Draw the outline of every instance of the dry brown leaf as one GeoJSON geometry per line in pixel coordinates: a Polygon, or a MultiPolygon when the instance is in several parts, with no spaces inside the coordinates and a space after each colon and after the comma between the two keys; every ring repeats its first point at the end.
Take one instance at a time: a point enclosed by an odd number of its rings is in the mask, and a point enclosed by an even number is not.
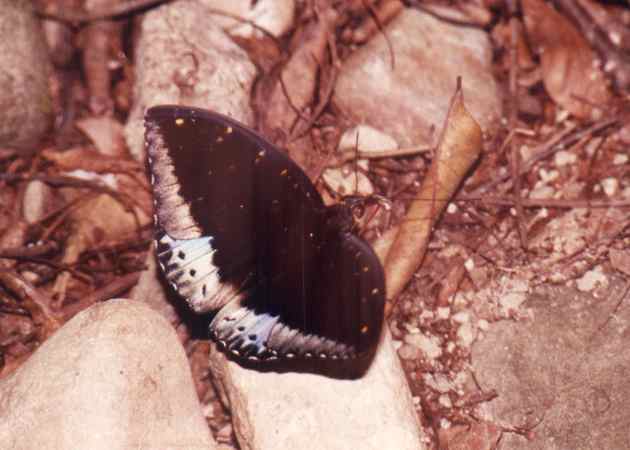
{"type": "Polygon", "coordinates": [[[609,258],[612,265],[615,269],[624,274],[630,276],[630,249],[619,250],[613,248],[609,250],[609,258]]]}
{"type": "Polygon", "coordinates": [[[522,5],[529,40],[540,55],[543,80],[546,90],[556,103],[577,117],[584,118],[596,118],[611,99],[611,94],[603,74],[599,67],[597,56],[577,29],[563,16],[542,0],[523,0],[522,5]]]}
{"type": "Polygon", "coordinates": [[[114,118],[105,116],[99,117],[90,117],[79,120],[75,123],[76,127],[89,138],[101,154],[112,156],[122,156],[127,153],[124,135],[124,128],[122,124],[114,118]]]}
{"type": "Polygon", "coordinates": [[[264,117],[263,130],[267,136],[273,136],[275,142],[287,147],[289,153],[293,160],[303,167],[307,166],[306,151],[310,145],[310,140],[305,138],[287,143],[288,137],[296,122],[301,118],[300,114],[312,103],[317,85],[317,79],[321,64],[325,57],[329,37],[334,34],[337,15],[334,10],[330,9],[320,13],[317,21],[305,28],[299,46],[293,52],[290,59],[283,68],[262,111],[264,117]]]}
{"type": "MultiPolygon", "coordinates": [[[[71,229],[61,262],[66,265],[71,265],[76,263],[82,253],[90,247],[119,239],[123,236],[132,234],[149,222],[149,217],[136,207],[135,214],[127,210],[125,206],[108,194],[98,194],[87,199],[71,212],[69,219],[71,229]]],[[[64,299],[70,276],[69,272],[64,272],[56,279],[54,291],[58,299],[64,299]]],[[[66,190],[71,197],[77,194],[66,190]]]]}
{"type": "Polygon", "coordinates": [[[488,422],[476,422],[466,426],[458,425],[445,429],[439,429],[439,436],[440,448],[447,450],[482,449],[491,449],[495,448],[502,434],[502,430],[498,426],[488,422]]]}
{"type": "MultiPolygon", "coordinates": [[[[378,255],[387,254],[384,266],[387,284],[387,299],[390,300],[398,296],[421,264],[425,254],[432,227],[472,165],[478,158],[482,145],[482,132],[478,124],[464,107],[462,91],[459,87],[452,99],[445,125],[435,157],[422,185],[417,199],[412,202],[398,230],[390,249],[386,252],[383,243],[374,244],[378,255]]],[[[387,312],[391,311],[391,303],[388,303],[387,312]]],[[[386,233],[387,238],[391,237],[391,233],[386,233]]]]}
{"type": "Polygon", "coordinates": [[[68,172],[76,170],[81,170],[98,173],[117,173],[144,170],[141,164],[131,158],[123,159],[119,156],[115,157],[104,155],[90,149],[79,147],[60,152],[56,149],[47,149],[42,152],[42,156],[47,160],[55,163],[57,169],[61,171],[68,172]]]}

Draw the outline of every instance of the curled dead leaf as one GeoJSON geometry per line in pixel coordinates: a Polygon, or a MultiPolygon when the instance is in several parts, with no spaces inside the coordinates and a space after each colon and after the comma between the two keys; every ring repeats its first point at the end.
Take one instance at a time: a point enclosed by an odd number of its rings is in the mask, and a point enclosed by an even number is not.
{"type": "Polygon", "coordinates": [[[625,275],[630,276],[630,250],[628,249],[620,250],[612,248],[609,251],[609,258],[611,263],[614,268],[625,275]]]}
{"type": "Polygon", "coordinates": [[[114,156],[126,156],[126,147],[124,137],[124,128],[120,122],[114,118],[106,116],[90,117],[76,121],[76,127],[90,139],[97,148],[100,154],[114,156]]]}
{"type": "MultiPolygon", "coordinates": [[[[465,108],[461,87],[459,86],[452,99],[437,151],[417,197],[410,205],[406,215],[396,232],[388,231],[375,244],[375,249],[380,258],[385,261],[384,267],[386,276],[388,301],[398,296],[420,265],[426,252],[431,230],[441,213],[471,167],[479,156],[482,145],[482,129],[465,108]],[[391,245],[388,249],[388,243],[391,239],[391,245]]],[[[392,303],[388,302],[387,313],[391,312],[392,303]]]]}
{"type": "Polygon", "coordinates": [[[523,0],[522,4],[528,37],[540,56],[543,81],[547,91],[554,101],[577,117],[584,118],[597,118],[603,107],[611,100],[611,93],[601,70],[598,65],[598,58],[586,40],[568,20],[545,2],[541,0],[523,0]]]}

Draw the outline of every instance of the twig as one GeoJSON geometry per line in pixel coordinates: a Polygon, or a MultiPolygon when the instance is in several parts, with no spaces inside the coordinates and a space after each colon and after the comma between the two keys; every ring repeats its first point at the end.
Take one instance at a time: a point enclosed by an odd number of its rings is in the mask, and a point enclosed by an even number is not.
{"type": "MultiPolygon", "coordinates": [[[[335,88],[338,71],[337,65],[338,63],[338,59],[336,51],[336,46],[333,38],[329,37],[328,41],[331,54],[332,63],[331,66],[330,77],[324,89],[324,91],[319,102],[310,115],[310,117],[304,117],[301,113],[300,116],[305,122],[299,123],[293,131],[288,142],[292,142],[303,136],[308,132],[327,106],[331,98],[335,88]]],[[[286,95],[286,91],[283,85],[283,90],[286,95]]]]}
{"type": "MultiPolygon", "coordinates": [[[[630,85],[630,55],[614,44],[610,39],[607,33],[581,5],[579,1],[571,0],[554,0],[554,3],[559,10],[581,30],[584,37],[598,54],[604,62],[603,66],[604,72],[611,73],[616,87],[620,91],[625,91],[630,85]]],[[[607,20],[612,21],[618,20],[610,14],[607,20]]]]}
{"type": "Polygon", "coordinates": [[[64,9],[53,11],[35,6],[35,13],[43,18],[73,24],[80,24],[102,20],[115,19],[168,2],[170,0],[129,0],[125,2],[109,5],[105,8],[101,8],[87,12],[64,9]]]}
{"type": "MultiPolygon", "coordinates": [[[[518,79],[519,67],[518,55],[519,27],[519,23],[516,16],[517,12],[517,5],[515,1],[507,1],[510,17],[509,23],[510,29],[510,44],[509,48],[510,62],[509,79],[510,101],[509,122],[508,129],[514,130],[517,125],[519,106],[518,79]]],[[[521,247],[527,252],[528,245],[526,225],[526,219],[521,194],[522,186],[521,169],[522,163],[520,149],[511,139],[508,145],[509,149],[510,174],[512,182],[512,188],[517,225],[521,247]]]]}
{"type": "Polygon", "coordinates": [[[67,321],[82,310],[98,302],[108,300],[120,294],[125,292],[135,286],[140,276],[141,272],[134,272],[116,278],[115,280],[103,287],[92,292],[77,302],[69,305],[63,308],[63,315],[67,321]]]}
{"type": "MultiPolygon", "coordinates": [[[[140,222],[133,207],[134,205],[143,210],[143,206],[132,197],[117,191],[105,185],[75,177],[58,175],[44,175],[38,174],[29,176],[20,174],[0,174],[0,181],[6,181],[10,182],[39,180],[52,186],[66,186],[78,188],[85,188],[109,195],[123,205],[127,211],[133,213],[138,225],[140,222]]],[[[145,212],[150,215],[148,211],[145,212]]]]}
{"type": "Polygon", "coordinates": [[[422,153],[427,153],[432,151],[433,147],[428,145],[424,146],[409,147],[396,149],[383,149],[366,151],[358,150],[347,150],[336,156],[338,161],[332,165],[342,165],[347,162],[354,159],[377,159],[392,158],[416,155],[422,153]]]}
{"type": "MultiPolygon", "coordinates": [[[[568,209],[579,208],[621,208],[630,207],[630,200],[592,200],[570,199],[534,199],[522,198],[521,201],[523,206],[527,208],[539,208],[543,207],[548,208],[568,209]]],[[[510,198],[505,198],[489,196],[483,196],[479,197],[464,194],[460,194],[453,200],[458,201],[474,201],[482,203],[501,205],[506,205],[510,206],[515,204],[515,200],[510,198]]]]}
{"type": "Polygon", "coordinates": [[[51,334],[59,328],[61,324],[61,319],[49,308],[52,303],[52,299],[44,294],[33,286],[12,270],[0,271],[0,281],[10,290],[20,297],[22,301],[22,305],[28,310],[35,322],[42,325],[41,329],[38,333],[38,337],[41,343],[51,334]]]}
{"type": "Polygon", "coordinates": [[[44,243],[39,243],[23,247],[0,249],[0,258],[13,258],[17,259],[24,258],[31,258],[41,256],[58,251],[59,245],[54,241],[49,241],[44,243]]]}
{"type": "MultiPolygon", "coordinates": [[[[559,133],[547,142],[533,149],[533,156],[523,164],[520,169],[521,176],[526,173],[538,162],[559,151],[567,148],[587,136],[592,135],[618,124],[618,119],[605,119],[574,133],[574,128],[570,128],[559,133]]],[[[496,178],[474,190],[470,195],[476,197],[480,197],[497,185],[506,181],[511,177],[511,173],[507,173],[496,178]]]]}
{"type": "MultiPolygon", "coordinates": [[[[391,70],[394,71],[395,69],[395,53],[391,42],[382,25],[380,16],[378,11],[376,11],[372,5],[368,2],[366,0],[362,0],[364,6],[367,10],[370,16],[374,21],[379,31],[383,36],[389,51],[391,62],[391,70]]],[[[383,6],[380,7],[383,9],[383,6]]]]}

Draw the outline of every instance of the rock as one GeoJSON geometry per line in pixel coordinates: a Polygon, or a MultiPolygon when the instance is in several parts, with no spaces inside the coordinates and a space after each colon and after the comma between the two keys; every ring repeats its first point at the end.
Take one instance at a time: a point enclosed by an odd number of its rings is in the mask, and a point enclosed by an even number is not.
{"type": "Polygon", "coordinates": [[[346,130],[343,134],[340,139],[338,150],[354,150],[355,148],[359,151],[367,153],[374,152],[397,149],[399,144],[390,136],[375,128],[365,125],[359,125],[346,130]]]}
{"type": "Polygon", "coordinates": [[[241,448],[263,450],[280,449],[323,450],[355,448],[359,442],[361,448],[367,450],[387,449],[406,450],[424,449],[421,430],[407,383],[398,358],[391,342],[390,333],[386,332],[373,361],[367,372],[359,379],[337,379],[315,374],[303,373],[265,373],[244,368],[234,362],[227,361],[223,353],[214,348],[211,354],[211,370],[231,408],[235,431],[241,448]]]}
{"type": "Polygon", "coordinates": [[[504,321],[491,324],[485,338],[473,346],[472,368],[483,391],[497,389],[498,397],[485,405],[481,415],[497,423],[518,427],[526,436],[513,433],[504,434],[501,445],[512,450],[550,449],[627,449],[630,414],[627,406],[630,401],[630,380],[627,375],[630,359],[630,349],[627,338],[630,327],[630,307],[627,301],[622,301],[626,283],[617,279],[605,295],[598,296],[562,286],[546,287],[528,298],[525,305],[533,310],[533,320],[524,322],[504,321]]]}
{"type": "Polygon", "coordinates": [[[112,300],[94,306],[78,314],[47,341],[11,376],[0,381],[0,448],[16,450],[44,448],[48,450],[75,449],[211,449],[215,447],[198,402],[185,353],[170,325],[151,309],[138,302],[123,300],[112,300]]]}
{"type": "Polygon", "coordinates": [[[369,167],[368,160],[358,160],[357,165],[349,163],[337,168],[330,168],[323,171],[322,175],[322,179],[329,189],[341,196],[348,195],[359,195],[367,197],[374,194],[374,188],[370,180],[363,171],[367,171],[369,167]]]}
{"type": "Polygon", "coordinates": [[[398,350],[398,354],[401,359],[406,360],[416,360],[420,358],[422,354],[421,350],[414,346],[407,344],[403,344],[398,350]]]}
{"type": "Polygon", "coordinates": [[[225,15],[217,14],[213,15],[213,21],[218,24],[230,35],[246,38],[259,38],[264,36],[262,29],[274,36],[279,37],[286,33],[293,24],[295,13],[295,0],[258,0],[254,2],[250,0],[204,0],[203,3],[212,9],[226,13],[225,15]],[[237,20],[231,17],[238,17],[242,20],[237,20]],[[252,23],[259,27],[255,28],[252,23]]]}
{"type": "Polygon", "coordinates": [[[486,132],[493,132],[501,115],[501,103],[498,85],[492,77],[491,58],[491,48],[488,37],[483,31],[446,23],[416,9],[405,9],[386,27],[384,32],[392,46],[393,57],[383,33],[379,33],[364,46],[355,51],[344,63],[335,88],[334,103],[357,123],[368,124],[390,135],[403,147],[430,143],[437,137],[432,135],[432,128],[441,129],[451,97],[455,91],[457,77],[461,75],[466,104],[474,118],[486,132]]]}
{"type": "MultiPolygon", "coordinates": [[[[154,244],[152,244],[151,251],[148,252],[145,264],[147,269],[142,272],[136,285],[131,292],[130,298],[145,303],[152,309],[158,313],[172,324],[179,321],[178,310],[169,299],[169,295],[173,294],[172,290],[168,287],[167,283],[163,283],[161,275],[159,271],[154,250],[154,244]]],[[[173,299],[177,301],[182,299],[173,299]]]]}
{"type": "Polygon", "coordinates": [[[14,147],[25,153],[31,153],[52,122],[52,105],[48,87],[48,77],[51,71],[51,64],[48,58],[46,43],[38,22],[32,14],[31,2],[24,0],[0,0],[0,87],[0,107],[2,111],[0,118],[0,147],[14,147]]]}
{"type": "Polygon", "coordinates": [[[33,180],[28,183],[24,191],[22,202],[22,208],[24,219],[30,224],[34,224],[42,219],[51,211],[55,208],[57,203],[53,190],[46,184],[38,180],[33,180]]]}
{"type": "Polygon", "coordinates": [[[426,336],[421,333],[412,333],[405,336],[404,340],[406,344],[410,345],[419,349],[425,355],[427,359],[432,360],[439,358],[442,354],[441,342],[436,336],[426,336]]]}
{"type": "Polygon", "coordinates": [[[250,91],[257,71],[245,52],[239,47],[217,26],[213,24],[211,10],[200,0],[186,2],[173,2],[153,10],[145,15],[140,26],[140,35],[136,50],[136,71],[135,100],[125,132],[127,142],[132,153],[138,159],[144,158],[143,147],[144,137],[143,118],[146,108],[160,104],[179,104],[212,109],[231,116],[245,123],[252,123],[253,115],[249,105],[250,91]]]}

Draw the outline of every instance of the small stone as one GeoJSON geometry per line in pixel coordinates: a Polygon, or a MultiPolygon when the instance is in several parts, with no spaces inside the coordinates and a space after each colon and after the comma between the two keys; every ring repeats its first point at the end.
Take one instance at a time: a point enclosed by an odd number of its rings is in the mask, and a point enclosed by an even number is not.
{"type": "Polygon", "coordinates": [[[440,319],[448,319],[450,315],[450,308],[448,307],[441,307],[437,308],[437,318],[440,319]]]}
{"type": "Polygon", "coordinates": [[[450,398],[447,394],[441,394],[438,400],[439,404],[443,406],[443,407],[450,408],[453,406],[452,402],[450,398]]]}
{"type": "Polygon", "coordinates": [[[406,360],[416,360],[420,358],[421,354],[420,349],[408,344],[403,344],[398,350],[398,354],[401,359],[406,360]]]}
{"type": "Polygon", "coordinates": [[[618,179],[611,177],[603,179],[600,183],[604,192],[608,197],[612,197],[616,195],[619,189],[619,183],[618,179]]]}
{"type": "Polygon", "coordinates": [[[608,286],[608,279],[602,271],[601,266],[596,266],[594,269],[587,272],[579,279],[576,282],[577,289],[582,292],[589,292],[595,289],[599,285],[604,286],[608,286]]]}
{"type": "Polygon", "coordinates": [[[359,125],[344,132],[340,140],[338,147],[339,150],[354,150],[356,147],[359,151],[366,152],[371,152],[398,149],[398,144],[393,138],[377,129],[367,125],[359,125]]]}
{"type": "Polygon", "coordinates": [[[554,197],[555,191],[553,187],[546,185],[542,185],[544,186],[537,187],[529,193],[529,198],[534,199],[549,199],[554,197]]]}
{"type": "Polygon", "coordinates": [[[414,334],[405,336],[405,342],[409,345],[413,346],[421,350],[426,355],[428,359],[436,359],[442,355],[442,351],[439,339],[435,337],[428,337],[422,334],[414,334]]]}
{"type": "Polygon", "coordinates": [[[630,159],[630,158],[627,154],[623,153],[617,153],[613,158],[613,164],[616,165],[622,165],[627,163],[630,159]]]}
{"type": "Polygon", "coordinates": [[[466,323],[470,321],[470,313],[467,311],[460,311],[452,316],[452,320],[457,323],[461,324],[466,323]]]}
{"type": "Polygon", "coordinates": [[[467,348],[473,343],[475,336],[474,328],[470,322],[466,322],[461,325],[458,329],[457,334],[458,340],[462,346],[462,347],[467,348]]]}
{"type": "Polygon", "coordinates": [[[554,161],[556,166],[560,167],[569,165],[575,163],[577,160],[577,156],[573,153],[563,150],[556,153],[554,157],[554,161]]]}

